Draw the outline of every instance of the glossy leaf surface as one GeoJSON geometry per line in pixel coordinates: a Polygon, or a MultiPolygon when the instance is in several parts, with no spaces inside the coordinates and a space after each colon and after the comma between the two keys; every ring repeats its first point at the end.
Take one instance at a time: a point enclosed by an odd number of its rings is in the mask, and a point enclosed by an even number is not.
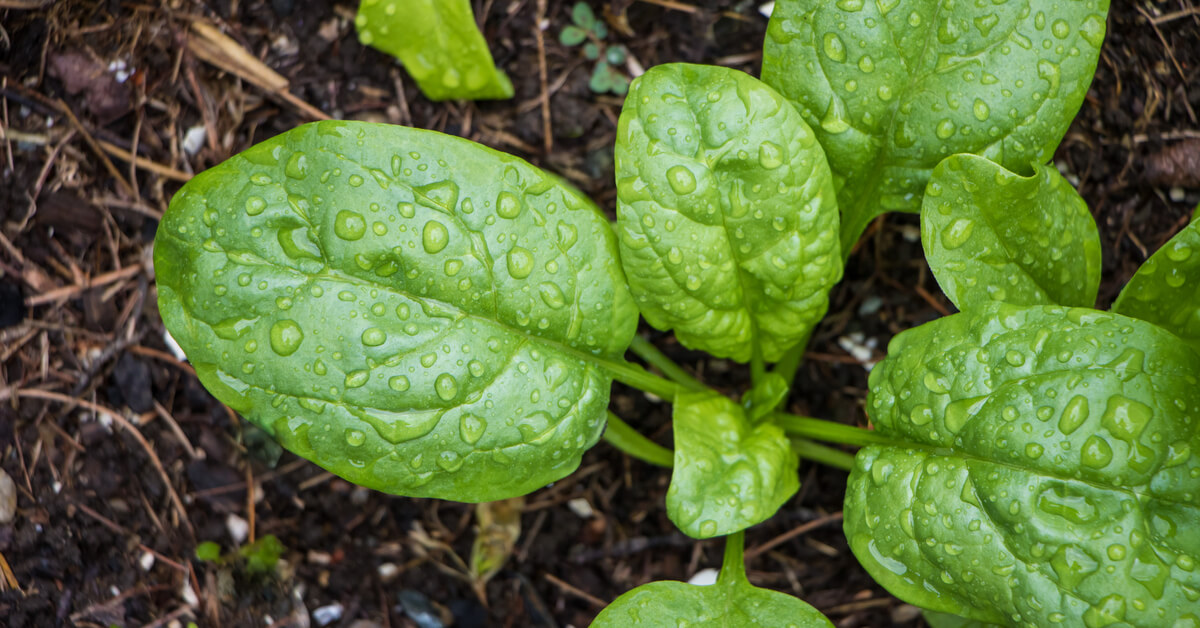
{"type": "Polygon", "coordinates": [[[1053,166],[1035,166],[1035,175],[1023,178],[986,159],[972,155],[954,155],[936,166],[924,197],[921,218],[922,242],[931,269],[948,298],[961,310],[995,301],[1024,305],[1062,305],[1088,307],[1094,306],[1100,281],[1101,251],[1097,227],[1085,202],[1053,166]]]}
{"type": "Polygon", "coordinates": [[[260,144],[197,176],[174,197],[154,244],[160,307],[166,326],[187,353],[204,385],[219,399],[274,435],[285,447],[354,482],[386,492],[467,501],[491,501],[526,493],[570,473],[604,429],[611,378],[601,364],[620,360],[633,335],[637,314],[617,261],[615,238],[599,210],[571,187],[520,160],[465,140],[428,131],[356,122],[324,122],[305,125],[260,144]]]}
{"type": "Polygon", "coordinates": [[[726,578],[723,569],[721,581],[709,586],[697,586],[675,581],[653,582],[636,588],[620,596],[601,612],[591,624],[591,628],[677,628],[681,626],[700,628],[744,628],[758,626],[776,628],[830,628],[834,625],[818,611],[800,599],[775,591],[755,587],[743,578],[726,578]]]}
{"type": "Polygon", "coordinates": [[[894,338],[887,358],[871,372],[868,408],[879,433],[895,438],[895,446],[871,446],[859,451],[847,490],[844,528],[854,553],[874,578],[895,595],[913,604],[982,621],[1017,626],[1177,626],[1197,622],[1200,593],[1200,357],[1168,332],[1142,321],[1088,309],[991,305],[931,322],[894,338]]]}
{"type": "Polygon", "coordinates": [[[507,99],[513,97],[513,88],[506,74],[496,67],[482,34],[477,27],[469,0],[361,0],[355,22],[361,42],[400,59],[427,98],[437,101],[451,99],[507,99]]]}
{"type": "Polygon", "coordinates": [[[799,342],[827,310],[829,288],[842,276],[837,236],[838,217],[829,170],[814,135],[792,106],[772,89],[742,72],[719,67],[670,64],[654,67],[634,83],[621,115],[615,152],[618,193],[618,229],[623,264],[633,292],[647,321],[659,329],[672,329],[685,346],[748,362],[756,342],[769,362],[799,342]]]}
{"type": "Polygon", "coordinates": [[[1175,333],[1200,350],[1200,224],[1193,220],[1142,265],[1127,284],[1112,307],[1113,311],[1157,324],[1175,333]]]}
{"type": "Polygon", "coordinates": [[[785,434],[778,426],[768,423],[750,424],[741,407],[726,397],[712,392],[699,393],[681,393],[676,396],[673,413],[674,435],[674,468],[666,500],[668,516],[685,533],[695,538],[709,538],[737,532],[771,517],[798,489],[798,458],[785,434]]]}
{"type": "Polygon", "coordinates": [[[849,249],[872,218],[887,211],[918,211],[925,186],[934,167],[945,157],[957,153],[978,153],[1016,172],[1028,172],[1029,164],[1047,162],[1083,100],[1094,72],[1106,27],[1107,0],[992,0],[973,2],[950,0],[781,0],[775,5],[764,46],[763,79],[795,103],[817,134],[839,184],[843,250],[849,249]]]}

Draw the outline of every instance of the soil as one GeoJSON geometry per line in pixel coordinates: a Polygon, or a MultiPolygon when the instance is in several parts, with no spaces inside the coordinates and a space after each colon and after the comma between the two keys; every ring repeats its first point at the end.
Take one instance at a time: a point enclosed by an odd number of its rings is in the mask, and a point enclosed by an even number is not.
{"type": "MultiPolygon", "coordinates": [[[[570,20],[569,1],[476,1],[493,54],[515,83],[516,98],[501,103],[430,103],[394,61],[357,43],[351,3],[240,0],[0,0],[0,358],[0,464],[17,488],[15,521],[0,524],[0,625],[7,626],[307,626],[586,626],[603,605],[633,587],[656,579],[685,579],[720,562],[721,543],[693,541],[677,533],[663,511],[668,474],[600,444],[587,454],[578,473],[526,498],[512,557],[478,592],[463,572],[476,536],[474,506],[394,497],[355,487],[278,448],[207,394],[165,344],[148,262],[157,221],[182,180],[259,141],[311,119],[312,107],[333,117],[402,123],[457,134],[512,153],[567,177],[611,213],[614,201],[611,151],[621,98],[588,91],[589,65],[578,49],[561,46],[556,35],[570,20]],[[196,22],[212,24],[288,82],[286,98],[206,61],[195,50],[196,22]],[[257,576],[235,557],[239,539],[277,537],[284,549],[278,571],[257,576]],[[216,541],[224,558],[207,563],[194,558],[202,541],[216,541]],[[539,77],[538,23],[544,23],[545,84],[539,77]],[[548,138],[540,104],[543,85],[551,92],[548,138]],[[201,143],[187,145],[194,128],[206,131],[201,143]]],[[[1099,305],[1106,308],[1139,263],[1185,224],[1200,196],[1200,13],[1190,0],[1114,4],[1098,73],[1081,111],[1056,156],[1057,165],[1076,179],[1100,226],[1105,264],[1099,305]]],[[[891,215],[874,222],[852,257],[800,373],[788,406],[793,412],[865,425],[866,369],[842,345],[856,337],[878,359],[894,334],[952,311],[924,264],[914,215],[891,215]]],[[[747,533],[750,580],[806,599],[841,626],[922,625],[917,613],[872,582],[849,552],[839,524],[844,472],[804,463],[801,490],[776,517],[747,533]]],[[[591,0],[596,13],[609,21],[608,44],[623,44],[641,67],[676,61],[729,65],[757,74],[766,21],[750,1],[716,0],[701,3],[591,0]]],[[[645,330],[664,351],[723,392],[740,392],[746,369],[681,348],[669,335],[645,330]]],[[[612,407],[662,444],[670,443],[669,417],[664,405],[617,384],[612,407]]]]}

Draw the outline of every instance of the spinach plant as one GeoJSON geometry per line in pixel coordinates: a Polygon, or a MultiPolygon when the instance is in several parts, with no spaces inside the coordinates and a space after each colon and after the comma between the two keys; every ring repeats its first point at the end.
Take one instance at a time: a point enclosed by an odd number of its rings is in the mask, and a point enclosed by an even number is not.
{"type": "Polygon", "coordinates": [[[608,92],[618,95],[625,95],[629,86],[629,80],[617,68],[627,59],[627,50],[621,45],[608,45],[604,41],[609,31],[602,20],[597,19],[592,9],[586,2],[580,1],[573,6],[571,12],[573,24],[564,27],[560,33],[559,42],[566,46],[581,46],[584,56],[595,63],[588,87],[594,92],[600,94],[608,92]]]}
{"type": "Polygon", "coordinates": [[[513,97],[513,88],[507,75],[493,64],[493,60],[483,36],[476,26],[469,0],[361,0],[355,22],[361,43],[368,45],[399,59],[426,97],[436,101],[452,99],[507,99],[513,97]]]}
{"type": "Polygon", "coordinates": [[[570,473],[600,437],[636,457],[674,469],[665,507],[672,521],[693,538],[726,537],[724,564],[716,586],[653,582],[619,597],[593,625],[831,625],[803,601],[750,586],[743,565],[743,530],[770,517],[797,491],[800,458],[849,470],[844,528],[855,555],[883,586],[948,625],[960,619],[1016,626],[1194,625],[1199,601],[1200,437],[1194,416],[1200,409],[1200,297],[1186,288],[1200,280],[1200,227],[1189,226],[1136,274],[1110,313],[1093,310],[1100,275],[1098,232],[1082,199],[1045,160],[1057,145],[1095,66],[1107,5],[1096,0],[961,3],[780,1],[769,31],[763,82],[730,69],[680,64],[656,66],[632,84],[617,127],[615,225],[567,183],[514,157],[435,132],[354,122],[312,123],[273,138],[196,177],[177,194],[159,229],[155,253],[162,317],[211,392],[296,452],[354,482],[395,494],[478,502],[520,496],[570,473]],[[809,335],[824,313],[844,258],[868,220],[886,209],[921,210],[922,240],[934,275],[961,312],[901,333],[871,376],[868,406],[875,430],[789,414],[781,409],[809,335]],[[749,365],[752,385],[735,400],[710,389],[634,333],[639,314],[690,347],[749,365]],[[655,445],[606,408],[614,379],[673,404],[674,450],[655,445]],[[862,447],[856,457],[814,441],[862,447]],[[628,350],[663,375],[626,360],[628,350]]]}

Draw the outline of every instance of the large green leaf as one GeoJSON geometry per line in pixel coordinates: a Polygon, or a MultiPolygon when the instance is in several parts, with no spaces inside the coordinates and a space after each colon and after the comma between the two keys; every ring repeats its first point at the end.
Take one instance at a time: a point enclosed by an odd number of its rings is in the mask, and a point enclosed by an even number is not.
{"type": "Polygon", "coordinates": [[[680,393],[675,398],[673,417],[674,439],[674,467],[666,500],[668,516],[683,532],[695,538],[708,538],[735,533],[771,517],[799,489],[798,458],[783,430],[771,423],[750,424],[741,406],[715,392],[680,393]]]}
{"type": "Polygon", "coordinates": [[[827,164],[812,132],[792,106],[768,86],[741,72],[712,66],[673,64],[654,67],[633,84],[620,118],[615,153],[618,194],[618,227],[623,265],[643,316],[658,329],[673,329],[684,345],[744,362],[749,360],[757,343],[767,361],[777,361],[786,350],[802,341],[828,308],[828,290],[841,277],[835,197],[827,164]]]}
{"type": "Polygon", "coordinates": [[[1200,350],[1200,248],[1200,223],[1193,221],[1149,258],[1132,277],[1112,307],[1113,311],[1157,324],[1175,333],[1200,350]]]}
{"type": "Polygon", "coordinates": [[[1082,102],[1094,72],[1104,34],[1109,0],[781,0],[775,6],[764,45],[763,80],[794,101],[817,133],[839,185],[843,251],[847,251],[873,217],[888,211],[917,211],[930,173],[944,157],[957,153],[976,153],[1019,173],[1050,158],[1082,102]]]}
{"type": "Polygon", "coordinates": [[[709,586],[692,585],[674,581],[653,582],[636,588],[620,596],[601,612],[591,624],[591,628],[745,628],[752,627],[775,628],[832,628],[833,624],[816,609],[799,599],[779,592],[755,587],[746,580],[743,567],[739,565],[734,569],[723,567],[718,582],[709,586]]]}
{"type": "Polygon", "coordinates": [[[572,471],[603,430],[611,380],[601,364],[620,359],[634,332],[637,314],[617,261],[615,237],[598,209],[570,187],[524,162],[462,139],[427,131],[355,122],[324,122],[306,125],[262,143],[196,177],[176,195],[159,229],[155,250],[160,308],[165,322],[213,395],[274,435],[287,448],[356,483],[393,493],[468,501],[496,500],[529,492],[572,471]]]}
{"type": "Polygon", "coordinates": [[[1196,625],[1200,607],[1200,356],[1166,331],[1142,321],[1089,309],[995,304],[934,321],[894,338],[887,358],[871,372],[868,406],[879,433],[895,438],[894,446],[870,446],[859,452],[847,489],[845,530],[852,549],[873,577],[895,595],[913,604],[982,621],[1015,626],[1106,626],[1113,624],[1147,627],[1196,625]]]}
{"type": "Polygon", "coordinates": [[[451,99],[507,99],[513,97],[513,88],[506,74],[496,67],[482,34],[477,28],[469,0],[361,0],[355,22],[360,41],[400,60],[426,97],[437,101],[451,99]]]}
{"type": "Polygon", "coordinates": [[[936,167],[925,193],[921,215],[922,242],[928,262],[944,292],[960,310],[997,300],[1020,305],[1054,304],[1087,307],[1094,306],[1099,286],[1101,254],[1098,230],[1085,202],[1053,166],[1035,166],[1035,175],[1023,178],[982,157],[964,154],[949,157],[936,167]]]}

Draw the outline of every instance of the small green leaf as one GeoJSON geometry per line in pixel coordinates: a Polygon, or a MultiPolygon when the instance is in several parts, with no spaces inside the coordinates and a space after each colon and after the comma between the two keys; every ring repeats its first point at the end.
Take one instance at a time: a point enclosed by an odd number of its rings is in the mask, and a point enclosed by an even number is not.
{"type": "Polygon", "coordinates": [[[572,21],[581,28],[588,30],[593,30],[596,23],[595,15],[591,7],[585,2],[576,2],[572,9],[572,21]]]}
{"type": "Polygon", "coordinates": [[[1200,222],[1193,221],[1151,256],[1132,277],[1113,305],[1112,311],[1145,320],[1165,328],[1179,336],[1200,351],[1200,222]]]}
{"type": "Polygon", "coordinates": [[[751,423],[755,423],[767,416],[777,408],[788,396],[789,386],[783,376],[775,372],[769,372],[761,383],[755,385],[748,393],[743,401],[743,406],[746,410],[746,414],[751,423]]]}
{"type": "Polygon", "coordinates": [[[606,38],[608,33],[606,25],[603,21],[597,20],[594,24],[593,28],[591,29],[593,33],[598,39],[602,40],[606,38]]]}
{"type": "Polygon", "coordinates": [[[1052,166],[1036,166],[1034,176],[1021,177],[982,157],[964,154],[948,157],[935,168],[924,197],[921,218],[922,242],[929,265],[946,295],[960,310],[995,301],[1024,305],[1052,304],[1087,307],[1095,304],[1100,278],[1101,252],[1097,227],[1083,199],[1052,166]]]}
{"type": "Polygon", "coordinates": [[[609,46],[606,51],[606,59],[608,63],[614,66],[617,66],[624,63],[626,59],[626,52],[624,46],[609,46]]]}
{"type": "Polygon", "coordinates": [[[568,25],[560,33],[559,40],[563,45],[570,46],[575,46],[582,42],[586,39],[586,31],[578,27],[568,25]]]}
{"type": "Polygon", "coordinates": [[[695,538],[709,538],[737,532],[771,517],[798,489],[798,458],[782,430],[774,424],[762,423],[751,426],[739,405],[716,392],[682,393],[676,396],[673,415],[675,444],[674,469],[666,499],[669,518],[685,533],[695,538]]]}
{"type": "Polygon", "coordinates": [[[360,42],[398,58],[426,96],[435,101],[451,99],[509,99],[514,95],[510,79],[495,65],[482,34],[477,27],[469,0],[362,0],[355,20],[360,42]]]}
{"type": "Polygon", "coordinates": [[[895,446],[868,446],[859,452],[847,487],[844,528],[854,554],[880,584],[908,603],[985,622],[1014,626],[1105,626],[1116,623],[1146,628],[1194,623],[1200,586],[1200,392],[1200,356],[1170,333],[1144,321],[1090,309],[992,304],[937,320],[894,337],[887,356],[870,374],[869,414],[879,433],[896,440],[895,446]]]}
{"type": "Polygon", "coordinates": [[[609,67],[605,61],[601,60],[595,66],[589,82],[589,88],[596,93],[604,93],[608,91],[611,85],[609,67]]]}
{"type": "Polygon", "coordinates": [[[815,136],[793,107],[770,87],[739,71],[711,66],[671,64],[656,66],[635,81],[620,116],[615,152],[621,258],[630,286],[647,321],[657,329],[673,329],[683,345],[746,363],[758,344],[766,361],[775,361],[804,338],[828,308],[828,291],[841,277],[842,267],[837,238],[838,218],[832,180],[815,136]]]}
{"type": "Polygon", "coordinates": [[[624,96],[627,93],[630,83],[627,78],[614,70],[609,82],[611,82],[610,91],[615,94],[624,96]]]}
{"type": "Polygon", "coordinates": [[[617,598],[596,617],[590,628],[677,628],[681,626],[695,626],[699,628],[745,628],[749,627],[832,628],[833,624],[816,609],[799,599],[779,592],[755,587],[742,579],[702,586],[673,581],[652,582],[629,591],[617,598]]]}
{"type": "Polygon", "coordinates": [[[216,543],[211,541],[206,541],[201,543],[196,548],[195,553],[196,559],[206,562],[214,562],[219,560],[221,552],[220,546],[216,543]]]}
{"type": "Polygon", "coordinates": [[[764,45],[762,79],[793,101],[819,137],[838,182],[843,252],[847,251],[873,218],[888,211],[919,211],[923,191],[934,167],[945,157],[957,153],[976,153],[1015,171],[1026,172],[1031,163],[1046,163],[1052,156],[1088,91],[1105,34],[1108,0],[1053,1],[1049,0],[957,2],[926,0],[778,0],[772,13],[764,45]]]}
{"type": "Polygon", "coordinates": [[[284,547],[274,535],[265,535],[253,543],[241,547],[238,551],[239,555],[247,561],[246,570],[252,574],[268,574],[274,572],[278,562],[284,551],[284,547]]]}
{"type": "Polygon", "coordinates": [[[467,501],[493,501],[527,493],[571,473],[604,430],[611,378],[605,365],[622,361],[638,319],[618,262],[615,236],[597,207],[564,182],[517,159],[460,138],[398,126],[332,121],[306,125],[270,139],[195,177],[176,194],[159,228],[154,247],[160,310],[167,327],[186,352],[203,384],[219,399],[273,435],[284,447],[358,484],[391,493],[467,501]]]}
{"type": "Polygon", "coordinates": [[[584,45],[584,54],[586,58],[590,60],[594,60],[598,59],[599,55],[599,48],[596,43],[590,41],[584,45]]]}

